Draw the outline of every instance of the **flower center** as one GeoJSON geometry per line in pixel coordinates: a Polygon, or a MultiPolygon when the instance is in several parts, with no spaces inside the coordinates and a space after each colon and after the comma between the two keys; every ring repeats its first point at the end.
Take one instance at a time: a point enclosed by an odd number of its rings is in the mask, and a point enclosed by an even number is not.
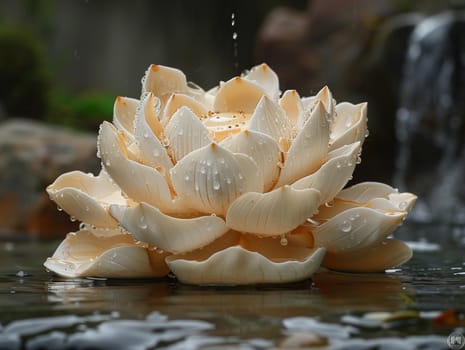
{"type": "Polygon", "coordinates": [[[226,112],[218,113],[214,112],[210,112],[207,116],[202,117],[201,119],[203,123],[207,128],[213,136],[216,142],[221,141],[229,135],[239,133],[242,129],[247,123],[251,116],[251,114],[247,114],[242,112],[226,112]]]}

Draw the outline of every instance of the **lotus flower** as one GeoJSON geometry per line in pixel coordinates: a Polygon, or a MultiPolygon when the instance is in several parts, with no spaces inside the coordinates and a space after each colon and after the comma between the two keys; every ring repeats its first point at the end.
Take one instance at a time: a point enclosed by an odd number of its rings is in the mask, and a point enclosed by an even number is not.
{"type": "Polygon", "coordinates": [[[70,233],[45,265],[49,270],[66,277],[96,276],[129,278],[166,276],[170,270],[183,284],[233,284],[284,283],[308,279],[321,265],[334,270],[362,272],[379,271],[405,263],[411,256],[411,250],[401,241],[389,237],[390,233],[400,225],[415,202],[416,196],[398,191],[382,183],[366,182],[344,189],[360,159],[361,148],[367,133],[367,103],[355,105],[345,102],[337,104],[326,86],[315,96],[301,98],[294,89],[281,94],[277,75],[265,63],[208,91],[188,83],[180,70],[158,65],[151,65],[143,78],[141,100],[119,97],[115,101],[113,123],[102,122],[98,139],[98,155],[102,161],[102,170],[98,176],[75,171],[61,175],[47,189],[51,199],[73,217],[82,222],[80,232],[70,233]]]}

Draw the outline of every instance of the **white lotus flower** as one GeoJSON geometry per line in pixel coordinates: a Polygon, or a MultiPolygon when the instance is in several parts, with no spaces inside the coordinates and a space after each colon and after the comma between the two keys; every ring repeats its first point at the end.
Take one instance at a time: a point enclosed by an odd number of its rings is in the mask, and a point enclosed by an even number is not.
{"type": "Polygon", "coordinates": [[[177,69],[155,65],[148,69],[142,83],[142,98],[138,100],[119,96],[115,102],[113,123],[103,122],[99,132],[98,153],[102,161],[102,170],[98,177],[74,171],[61,176],[46,189],[53,201],[83,223],[80,231],[69,235],[44,266],[62,276],[138,277],[163,276],[170,270],[183,283],[209,284],[285,283],[309,278],[322,264],[329,268],[346,271],[380,271],[403,263],[411,257],[411,251],[403,242],[389,238],[390,234],[404,219],[417,197],[378,183],[364,183],[343,189],[351,178],[367,131],[367,104],[336,103],[328,88],[324,87],[316,96],[301,98],[294,89],[280,93],[277,75],[265,64],[253,68],[245,75],[231,79],[206,92],[187,83],[185,75],[177,69]]]}

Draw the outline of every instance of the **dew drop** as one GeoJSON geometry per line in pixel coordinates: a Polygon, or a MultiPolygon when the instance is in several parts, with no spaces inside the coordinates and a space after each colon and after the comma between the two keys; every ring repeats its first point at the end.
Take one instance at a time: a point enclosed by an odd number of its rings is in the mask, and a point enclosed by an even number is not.
{"type": "Polygon", "coordinates": [[[84,230],[86,228],[86,224],[82,222],[81,222],[79,226],[80,231],[81,230],[84,230]]]}
{"type": "Polygon", "coordinates": [[[352,228],[352,226],[350,222],[346,220],[345,220],[340,223],[339,227],[342,232],[350,232],[352,228]]]}
{"type": "Polygon", "coordinates": [[[402,201],[398,204],[398,208],[403,211],[406,210],[408,203],[406,201],[402,201]]]}
{"type": "Polygon", "coordinates": [[[202,174],[206,174],[206,168],[202,166],[200,169],[200,173],[202,174]]]}
{"type": "Polygon", "coordinates": [[[110,161],[108,159],[105,163],[105,166],[110,167],[111,165],[110,161]]]}
{"type": "Polygon", "coordinates": [[[71,222],[75,222],[76,220],[77,219],[73,216],[70,216],[70,220],[71,222]]]}
{"type": "Polygon", "coordinates": [[[57,206],[57,210],[60,211],[64,211],[62,210],[64,209],[59,206],[57,206]]]}
{"type": "Polygon", "coordinates": [[[356,162],[356,164],[360,164],[361,162],[362,161],[360,156],[358,156],[356,162]]]}
{"type": "Polygon", "coordinates": [[[147,229],[147,225],[145,221],[145,217],[142,215],[141,217],[140,215],[139,222],[139,227],[144,230],[147,229]]]}
{"type": "Polygon", "coordinates": [[[333,201],[329,201],[325,203],[325,207],[329,207],[327,208],[333,207],[334,203],[333,201]]]}
{"type": "Polygon", "coordinates": [[[214,180],[213,185],[213,189],[215,190],[219,190],[220,188],[220,183],[216,180],[214,180]]]}
{"type": "Polygon", "coordinates": [[[232,182],[231,178],[227,177],[229,178],[226,178],[226,182],[227,184],[231,184],[232,182]]]}
{"type": "Polygon", "coordinates": [[[185,181],[189,181],[190,179],[190,178],[187,174],[184,178],[185,181]]]}
{"type": "Polygon", "coordinates": [[[281,235],[280,242],[281,245],[283,246],[287,246],[288,242],[288,241],[285,235],[281,235]]]}
{"type": "Polygon", "coordinates": [[[308,222],[313,225],[318,226],[320,223],[318,221],[311,218],[307,218],[307,222],[308,222]]]}

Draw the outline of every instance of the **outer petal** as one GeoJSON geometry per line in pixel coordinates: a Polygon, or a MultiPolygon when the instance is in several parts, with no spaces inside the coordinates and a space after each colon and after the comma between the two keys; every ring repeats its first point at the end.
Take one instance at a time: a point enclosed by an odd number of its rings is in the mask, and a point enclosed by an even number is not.
{"type": "Polygon", "coordinates": [[[402,212],[391,212],[387,213],[374,209],[362,207],[356,207],[341,212],[313,230],[313,234],[315,245],[324,247],[330,252],[336,253],[347,252],[347,253],[371,246],[380,242],[401,224],[406,214],[402,212]]]}
{"type": "Polygon", "coordinates": [[[163,176],[156,170],[132,160],[127,157],[127,153],[122,135],[117,133],[117,131],[109,122],[104,122],[101,126],[98,145],[102,159],[102,163],[106,171],[124,192],[132,199],[139,202],[143,201],[168,211],[172,209],[172,203],[170,190],[163,176]]]}
{"type": "Polygon", "coordinates": [[[118,96],[115,102],[113,112],[113,123],[119,130],[123,130],[130,135],[134,134],[134,120],[137,108],[139,104],[139,100],[131,98],[118,96]]]}
{"type": "Polygon", "coordinates": [[[169,141],[170,148],[175,162],[177,162],[189,153],[197,149],[210,144],[212,140],[210,139],[208,130],[191,110],[187,107],[181,107],[173,116],[167,125],[165,131],[165,135],[169,141]]]}
{"type": "Polygon", "coordinates": [[[278,99],[280,93],[279,86],[279,80],[276,74],[267,64],[263,63],[263,64],[255,66],[244,76],[245,79],[250,80],[254,82],[263,88],[267,95],[274,100],[278,99]]]}
{"type": "Polygon", "coordinates": [[[327,156],[328,151],[329,133],[329,125],[326,119],[326,112],[322,103],[320,101],[313,110],[311,115],[302,128],[296,138],[291,145],[286,157],[277,186],[277,187],[294,182],[299,179],[312,173],[320,167],[327,156]]]}
{"type": "Polygon", "coordinates": [[[414,204],[417,198],[415,195],[407,192],[403,193],[399,193],[397,189],[395,189],[388,185],[376,182],[363,182],[342,190],[337,196],[339,198],[356,202],[361,203],[372,201],[376,198],[387,200],[392,205],[394,210],[399,211],[410,211],[414,204]]]}
{"type": "Polygon", "coordinates": [[[253,131],[245,130],[222,141],[221,145],[230,151],[236,153],[242,153],[247,155],[253,159],[257,163],[258,167],[262,170],[264,178],[264,188],[266,192],[273,187],[277,180],[279,175],[279,164],[282,160],[282,154],[276,142],[272,138],[265,134],[253,131]]]}
{"type": "Polygon", "coordinates": [[[159,122],[158,117],[160,110],[159,100],[153,94],[149,93],[143,96],[143,97],[135,119],[135,136],[140,153],[141,158],[141,162],[154,168],[161,167],[165,170],[170,169],[173,165],[173,164],[167,153],[165,148],[161,142],[163,139],[163,128],[159,122]]]}
{"type": "Polygon", "coordinates": [[[167,102],[163,113],[163,117],[161,121],[162,124],[165,125],[169,122],[174,113],[184,106],[189,108],[198,118],[207,114],[208,112],[207,108],[193,98],[187,95],[183,94],[172,94],[167,102]]]}
{"type": "Polygon", "coordinates": [[[214,216],[207,216],[188,219],[183,219],[171,217],[162,213],[160,210],[145,203],[140,203],[139,205],[131,207],[127,206],[111,206],[110,210],[124,228],[130,232],[138,240],[154,245],[159,248],[177,254],[194,250],[205,246],[224,234],[229,230],[221,218],[214,216]]]}
{"type": "Polygon", "coordinates": [[[353,143],[355,144],[342,147],[340,149],[333,151],[328,154],[329,158],[323,166],[314,173],[295,182],[292,187],[297,189],[308,188],[315,188],[321,192],[321,203],[325,203],[331,200],[346,184],[352,176],[355,167],[356,159],[360,151],[360,142],[353,143]]]}
{"type": "Polygon", "coordinates": [[[351,253],[337,254],[327,252],[322,265],[328,268],[341,271],[354,272],[380,272],[386,269],[395,267],[401,265],[409,260],[412,255],[411,249],[402,241],[394,239],[387,239],[372,247],[351,253]]]}
{"type": "Polygon", "coordinates": [[[258,103],[252,116],[249,122],[249,128],[250,130],[264,133],[272,137],[278,144],[282,139],[287,140],[292,139],[292,125],[282,109],[269,98],[265,96],[263,96],[258,103]]]}
{"type": "Polygon", "coordinates": [[[78,171],[74,171],[62,175],[57,178],[54,183],[47,187],[47,191],[51,199],[53,200],[71,216],[83,222],[99,227],[116,227],[117,223],[107,211],[109,204],[126,204],[126,200],[121,195],[121,191],[110,179],[106,173],[102,171],[97,177],[78,171]]]}
{"type": "Polygon", "coordinates": [[[405,211],[409,212],[411,210],[417,199],[417,196],[411,193],[405,192],[403,193],[393,193],[388,196],[389,197],[389,201],[393,204],[399,209],[397,210],[405,211]]]}
{"type": "Polygon", "coordinates": [[[292,123],[294,125],[296,125],[298,120],[303,118],[302,114],[304,113],[304,110],[302,102],[298,93],[296,90],[286,90],[283,95],[279,101],[279,104],[286,114],[288,118],[292,123]]]}
{"type": "MultiPolygon", "coordinates": [[[[335,102],[332,96],[331,92],[327,86],[324,86],[316,95],[311,97],[303,98],[302,99],[304,110],[313,109],[315,105],[318,101],[322,102],[327,112],[327,118],[330,123],[334,117],[335,102]]],[[[305,118],[309,115],[305,113],[301,116],[303,116],[304,120],[298,120],[297,124],[302,125],[306,122],[305,118]]]]}
{"type": "Polygon", "coordinates": [[[136,244],[131,236],[127,234],[113,234],[108,237],[98,237],[91,232],[86,230],[82,230],[76,233],[69,234],[56,250],[52,257],[47,259],[43,266],[57,274],[68,278],[87,277],[128,278],[159,277],[167,275],[168,270],[164,261],[166,255],[149,249],[145,246],[136,244]]]}
{"type": "Polygon", "coordinates": [[[258,234],[262,236],[272,236],[287,233],[297,227],[314,214],[318,207],[320,199],[320,195],[318,191],[311,189],[296,190],[287,185],[271,192],[263,194],[251,192],[243,195],[234,201],[231,205],[226,216],[226,225],[234,230],[251,233],[258,234]]]}
{"type": "Polygon", "coordinates": [[[331,127],[331,134],[330,149],[336,149],[344,145],[353,143],[357,141],[361,142],[362,145],[367,131],[367,103],[363,103],[355,105],[345,102],[338,104],[335,108],[335,115],[331,127]]]}
{"type": "Polygon", "coordinates": [[[235,77],[221,85],[216,95],[214,106],[214,112],[237,112],[241,111],[245,113],[252,113],[261,97],[264,95],[264,90],[256,84],[246,79],[235,77]]]}
{"type": "Polygon", "coordinates": [[[183,72],[177,69],[160,65],[152,64],[147,70],[143,79],[142,80],[142,93],[151,92],[164,103],[172,93],[187,92],[188,90],[186,78],[183,72]]]}
{"type": "Polygon", "coordinates": [[[387,184],[376,182],[362,182],[347,188],[340,191],[337,197],[342,199],[354,201],[359,203],[363,203],[376,198],[387,198],[391,193],[395,193],[398,191],[387,184]]]}
{"type": "Polygon", "coordinates": [[[276,249],[268,246],[271,240],[262,239],[261,246],[257,246],[254,242],[246,242],[247,248],[240,246],[232,246],[216,252],[207,258],[202,252],[194,252],[185,256],[173,256],[167,257],[166,261],[170,269],[178,278],[183,283],[204,285],[209,284],[218,285],[222,284],[235,285],[266,283],[282,283],[299,281],[309,278],[319,267],[326,251],[322,248],[311,250],[306,248],[276,249]]]}
{"type": "Polygon", "coordinates": [[[175,191],[191,208],[202,212],[215,213],[219,215],[225,214],[230,203],[242,194],[253,191],[263,192],[263,178],[261,172],[254,161],[248,156],[241,154],[234,154],[216,144],[213,143],[188,154],[171,170],[171,177],[175,191]]]}

